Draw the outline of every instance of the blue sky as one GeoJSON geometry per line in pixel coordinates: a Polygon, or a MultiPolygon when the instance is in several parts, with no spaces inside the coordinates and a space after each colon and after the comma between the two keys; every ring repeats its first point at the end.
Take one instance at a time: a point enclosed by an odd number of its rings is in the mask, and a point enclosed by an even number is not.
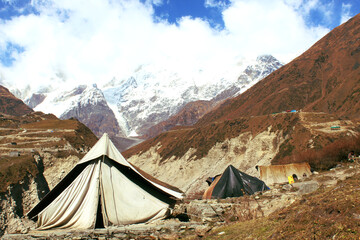
{"type": "MultiPolygon", "coordinates": [[[[172,23],[176,23],[182,16],[189,16],[197,18],[207,19],[212,27],[224,27],[224,23],[222,17],[222,10],[223,10],[231,6],[232,1],[228,0],[216,1],[192,0],[171,0],[169,1],[165,1],[158,5],[154,5],[155,15],[172,23]]],[[[308,12],[305,17],[306,23],[311,26],[316,26],[320,25],[332,29],[340,24],[342,20],[342,9],[344,5],[348,7],[347,11],[349,16],[353,16],[360,12],[360,0],[335,0],[331,1],[327,0],[312,1],[310,0],[306,1],[298,0],[299,5],[297,9],[299,11],[304,11],[308,8],[308,12]],[[313,5],[311,6],[305,4],[307,4],[313,5]]],[[[295,1],[287,1],[290,3],[295,1]]]]}
{"type": "Polygon", "coordinates": [[[97,82],[116,78],[124,78],[142,64],[155,64],[190,74],[195,71],[219,71],[226,72],[230,68],[236,68],[244,59],[253,58],[262,54],[271,54],[285,63],[302,53],[332,29],[360,12],[360,0],[171,0],[16,0],[0,0],[0,84],[27,84],[31,82],[38,86],[50,81],[61,83],[74,80],[80,83],[97,82]]]}

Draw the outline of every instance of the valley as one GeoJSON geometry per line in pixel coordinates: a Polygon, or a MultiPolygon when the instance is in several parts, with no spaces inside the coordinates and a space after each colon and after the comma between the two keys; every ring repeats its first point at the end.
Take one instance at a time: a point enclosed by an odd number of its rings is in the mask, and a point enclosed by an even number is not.
{"type": "MultiPolygon", "coordinates": [[[[200,85],[183,79],[169,69],[156,70],[160,79],[150,83],[146,80],[157,78],[149,65],[138,68],[134,74],[125,79],[113,79],[102,86],[75,86],[70,90],[59,89],[44,93],[44,98],[36,98],[37,104],[28,102],[36,111],[30,108],[4,87],[0,88],[1,113],[0,123],[0,235],[6,239],[27,237],[32,238],[63,238],[72,235],[79,238],[140,238],[170,239],[187,238],[216,238],[233,239],[238,235],[244,238],[275,239],[293,238],[297,239],[324,238],[356,239],[360,230],[358,222],[360,214],[358,205],[359,163],[348,161],[348,152],[353,151],[358,155],[360,151],[360,49],[360,13],[326,35],[305,52],[284,66],[271,56],[258,57],[255,64],[243,67],[235,81],[225,78],[218,82],[200,85]],[[143,225],[112,227],[104,230],[33,232],[35,224],[24,215],[52,189],[96,143],[100,134],[107,131],[117,146],[123,146],[122,154],[134,167],[134,172],[153,177],[181,190],[187,196],[176,204],[169,219],[143,225]],[[260,177],[256,166],[280,165],[305,162],[311,168],[312,176],[303,175],[291,185],[286,182],[269,184],[270,190],[249,196],[223,199],[200,200],[208,185],[205,180],[220,174],[230,165],[252,176],[260,177]],[[44,109],[53,111],[64,118],[39,111],[44,109]],[[246,233],[239,233],[239,228],[246,233]]],[[[125,172],[132,168],[120,163],[117,167],[125,172]]],[[[199,73],[199,82],[205,76],[199,73]]],[[[100,200],[97,207],[102,210],[100,200]]]]}

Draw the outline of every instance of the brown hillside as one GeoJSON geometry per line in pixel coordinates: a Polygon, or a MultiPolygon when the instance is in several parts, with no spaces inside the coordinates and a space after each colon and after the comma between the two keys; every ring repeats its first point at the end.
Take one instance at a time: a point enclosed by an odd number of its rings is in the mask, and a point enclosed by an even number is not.
{"type": "Polygon", "coordinates": [[[32,112],[34,111],[30,108],[19,99],[17,98],[12,94],[10,92],[8,89],[0,85],[0,112],[2,113],[17,116],[21,116],[32,112]]]}
{"type": "MultiPolygon", "coordinates": [[[[338,179],[335,186],[326,187],[324,183],[328,184],[331,181],[336,178],[327,173],[327,176],[322,176],[321,187],[316,191],[309,194],[302,195],[291,205],[278,210],[266,217],[240,222],[235,222],[219,228],[211,232],[205,239],[271,239],[275,240],[284,239],[302,240],[307,239],[359,239],[360,226],[359,223],[359,217],[360,207],[359,202],[360,192],[357,190],[360,183],[360,176],[357,168],[356,170],[351,166],[346,166],[344,170],[347,174],[355,171],[354,175],[343,180],[338,179]],[[218,236],[221,231],[221,237],[218,236]]],[[[284,190],[281,191],[282,196],[284,196],[284,190]]],[[[259,197],[264,199],[264,196],[259,197]]],[[[268,205],[269,200],[266,200],[268,205]]]]}
{"type": "MultiPolygon", "coordinates": [[[[134,155],[143,153],[155,146],[159,146],[156,151],[159,153],[164,163],[172,157],[179,158],[183,156],[191,149],[195,149],[195,152],[188,158],[194,160],[199,159],[207,155],[210,149],[217,144],[222,144],[225,140],[237,137],[243,133],[249,133],[254,137],[259,134],[265,132],[278,132],[280,137],[286,140],[279,146],[279,151],[273,161],[273,163],[278,163],[282,160],[308,149],[319,149],[337,140],[347,137],[350,132],[357,132],[356,123],[348,120],[338,120],[335,116],[322,113],[311,113],[300,112],[296,113],[283,113],[251,117],[245,117],[232,120],[214,123],[201,127],[191,127],[175,129],[161,134],[154,138],[146,141],[122,153],[126,158],[134,155]],[[332,125],[337,125],[341,126],[341,130],[331,130],[332,125]]],[[[239,146],[236,154],[240,154],[246,150],[239,146]]],[[[289,162],[296,161],[296,159],[290,159],[289,162]]],[[[227,149],[226,143],[222,148],[227,149]]],[[[274,142],[275,145],[279,143],[274,142]]]]}
{"type": "Polygon", "coordinates": [[[209,124],[210,122],[227,120],[247,116],[254,116],[268,114],[293,109],[308,111],[324,112],[348,118],[360,118],[360,29],[360,14],[333,30],[311,47],[311,48],[288,64],[271,74],[244,93],[233,99],[227,101],[215,110],[205,115],[197,124],[198,126],[209,124]]]}
{"type": "MultiPolygon", "coordinates": [[[[59,120],[54,115],[48,114],[44,114],[40,112],[35,112],[19,117],[18,116],[4,115],[0,116],[0,134],[1,138],[0,143],[0,192],[4,192],[9,185],[17,183],[29,174],[35,177],[39,174],[39,163],[35,161],[36,155],[40,158],[49,158],[58,160],[66,158],[72,155],[76,156],[80,158],[85,154],[87,150],[95,144],[97,140],[96,136],[84,125],[76,120],[59,120]]],[[[44,166],[48,164],[52,166],[54,163],[50,162],[48,163],[44,162],[44,166]]],[[[60,165],[60,162],[55,163],[60,165]]]]}
{"type": "Polygon", "coordinates": [[[147,138],[151,138],[158,135],[162,132],[167,131],[178,125],[183,126],[189,126],[194,124],[205,114],[212,109],[213,105],[211,101],[200,100],[200,101],[191,102],[185,105],[185,107],[178,113],[169,118],[168,120],[161,122],[150,128],[145,136],[147,138]]]}

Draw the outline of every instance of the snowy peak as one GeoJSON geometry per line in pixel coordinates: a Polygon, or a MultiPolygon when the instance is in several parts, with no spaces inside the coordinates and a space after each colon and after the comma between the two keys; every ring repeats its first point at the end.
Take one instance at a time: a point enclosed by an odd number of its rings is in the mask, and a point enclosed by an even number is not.
{"type": "Polygon", "coordinates": [[[217,69],[204,67],[198,68],[194,66],[186,71],[179,67],[150,64],[142,64],[130,74],[125,76],[115,76],[105,84],[81,85],[76,86],[69,84],[56,88],[49,86],[43,86],[44,91],[32,93],[33,95],[27,99],[26,103],[37,111],[50,112],[61,118],[68,118],[75,117],[85,124],[99,136],[104,132],[120,136],[136,136],[145,134],[149,128],[165,120],[181,111],[186,104],[200,100],[216,102],[238,95],[266,76],[273,71],[282,66],[280,62],[270,55],[264,55],[252,60],[243,59],[225,68],[217,69]]]}
{"type": "Polygon", "coordinates": [[[89,106],[96,106],[98,105],[107,106],[107,103],[105,99],[104,95],[100,89],[99,88],[98,89],[96,84],[95,83],[92,87],[88,87],[84,85],[82,85],[76,88],[68,94],[66,95],[64,99],[66,99],[69,97],[75,97],[75,98],[71,103],[71,104],[68,110],[62,114],[64,115],[69,111],[74,108],[79,107],[79,106],[85,108],[89,106]]]}
{"type": "Polygon", "coordinates": [[[68,109],[62,114],[60,118],[65,119],[69,118],[74,117],[78,119],[90,128],[97,136],[101,136],[105,132],[113,136],[122,136],[124,135],[121,130],[115,115],[111,109],[108,105],[103,93],[97,86],[95,83],[92,87],[87,87],[85,88],[81,87],[77,89],[82,91],[71,91],[74,93],[80,93],[72,97],[78,96],[72,102],[68,109]]]}
{"type": "Polygon", "coordinates": [[[282,66],[282,65],[277,59],[270,55],[262,55],[257,58],[255,64],[249,65],[239,77],[238,80],[241,81],[247,80],[256,81],[263,79],[265,77],[275,70],[276,70],[282,66]]]}
{"type": "Polygon", "coordinates": [[[212,100],[216,102],[224,100],[231,97],[235,97],[244,92],[258,82],[267,76],[274,71],[278,69],[284,65],[271,55],[262,55],[257,57],[256,61],[246,67],[244,71],[240,73],[236,81],[231,84],[225,89],[215,96],[212,100]]]}

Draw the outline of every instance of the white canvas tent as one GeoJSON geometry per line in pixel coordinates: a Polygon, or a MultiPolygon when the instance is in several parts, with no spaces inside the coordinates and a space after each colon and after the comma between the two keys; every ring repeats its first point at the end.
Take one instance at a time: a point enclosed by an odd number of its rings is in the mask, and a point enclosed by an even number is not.
{"type": "Polygon", "coordinates": [[[268,185],[272,185],[275,183],[281,183],[288,182],[288,176],[292,176],[295,175],[299,179],[310,176],[312,174],[311,171],[310,165],[307,163],[293,163],[291,164],[281,165],[261,166],[257,166],[259,167],[260,175],[260,179],[266,183],[268,185]]]}
{"type": "Polygon", "coordinates": [[[37,229],[42,230],[53,228],[64,228],[91,229],[97,227],[106,227],[114,225],[121,225],[145,222],[166,217],[169,213],[169,208],[179,199],[183,199],[183,193],[178,189],[167,187],[155,180],[147,178],[123,158],[106,133],[102,137],[61,182],[56,185],[27,215],[30,219],[37,220],[37,229]]]}

